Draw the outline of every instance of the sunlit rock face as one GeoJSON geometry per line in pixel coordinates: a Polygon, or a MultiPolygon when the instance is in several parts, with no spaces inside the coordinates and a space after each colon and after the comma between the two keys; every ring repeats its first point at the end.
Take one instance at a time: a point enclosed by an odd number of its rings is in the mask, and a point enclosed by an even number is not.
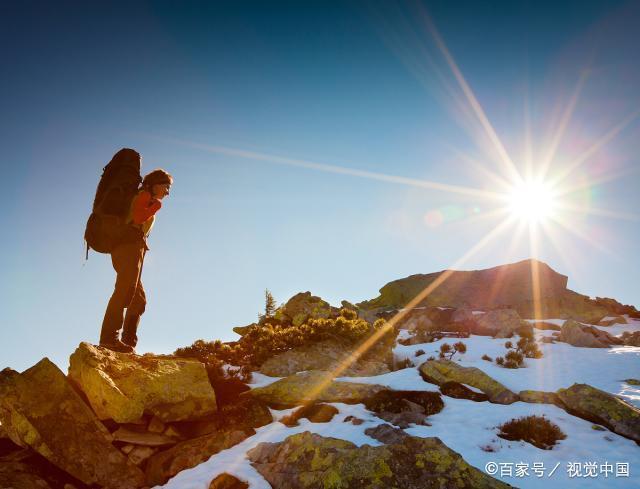
{"type": "Polygon", "coordinates": [[[487,310],[507,307],[515,309],[522,318],[547,317],[561,317],[578,319],[588,321],[598,321],[607,315],[608,309],[602,304],[567,289],[568,277],[557,272],[541,261],[531,259],[482,270],[466,271],[446,271],[414,275],[388,283],[380,289],[380,294],[377,298],[359,303],[358,307],[365,309],[381,309],[402,308],[446,272],[451,274],[421,302],[416,306],[432,306],[487,310]]]}

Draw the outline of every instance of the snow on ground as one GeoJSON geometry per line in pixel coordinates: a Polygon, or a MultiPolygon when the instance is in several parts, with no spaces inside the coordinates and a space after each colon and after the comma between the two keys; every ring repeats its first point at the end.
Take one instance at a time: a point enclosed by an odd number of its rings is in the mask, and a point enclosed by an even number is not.
{"type": "MultiPolygon", "coordinates": [[[[449,447],[462,455],[467,462],[484,472],[487,464],[494,464],[498,471],[490,475],[518,487],[532,489],[553,487],[608,488],[640,487],[640,447],[633,442],[612,432],[595,430],[590,422],[571,415],[553,405],[518,403],[502,405],[443,397],[445,408],[440,413],[428,417],[432,427],[414,425],[405,431],[411,435],[424,437],[437,436],[449,447]],[[532,414],[544,415],[559,426],[568,437],[551,450],[541,450],[528,443],[507,441],[497,437],[497,426],[511,419],[532,414]],[[617,464],[628,464],[629,477],[616,477],[617,464]],[[569,464],[580,463],[581,476],[570,477],[569,464]],[[516,463],[527,468],[527,475],[518,477],[516,463]],[[594,463],[596,468],[592,473],[586,466],[594,463]],[[611,474],[604,476],[611,466],[611,474]]],[[[372,377],[343,377],[338,380],[381,384],[397,390],[418,390],[437,391],[437,386],[426,382],[420,376],[417,367],[431,355],[436,356],[441,343],[463,341],[467,346],[467,353],[454,357],[462,366],[476,366],[515,392],[526,389],[552,391],[578,383],[585,383],[623,397],[640,407],[640,387],[626,384],[625,379],[640,377],[640,348],[631,347],[597,348],[577,348],[563,343],[539,344],[544,356],[540,359],[526,359],[526,368],[506,369],[481,359],[481,355],[504,356],[506,340],[473,335],[467,339],[445,338],[433,343],[396,347],[394,352],[397,359],[410,358],[416,366],[372,377]],[[424,350],[423,355],[415,356],[417,350],[424,350]]],[[[169,489],[208,489],[210,481],[224,471],[250,483],[250,489],[269,489],[270,485],[249,463],[245,452],[262,442],[278,442],[293,434],[308,431],[325,436],[348,440],[359,446],[366,444],[376,446],[381,444],[363,433],[365,429],[385,422],[361,405],[333,404],[340,411],[330,423],[314,423],[302,418],[297,427],[287,427],[277,421],[256,430],[256,434],[230,449],[222,451],[196,467],[181,472],[162,487],[169,489]],[[350,415],[363,419],[364,423],[357,426],[343,420],[350,415]]],[[[640,321],[630,319],[629,324],[600,328],[614,334],[640,330],[640,321]]],[[[251,387],[263,386],[280,379],[255,373],[251,387]]],[[[271,411],[276,421],[291,413],[293,409],[271,411]]],[[[553,331],[536,331],[536,338],[552,335],[553,331]]],[[[561,325],[564,320],[546,320],[561,325]]]]}

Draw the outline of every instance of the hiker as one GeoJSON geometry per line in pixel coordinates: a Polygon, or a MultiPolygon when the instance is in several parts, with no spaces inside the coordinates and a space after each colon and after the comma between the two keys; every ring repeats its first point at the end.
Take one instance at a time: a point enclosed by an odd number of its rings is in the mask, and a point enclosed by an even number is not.
{"type": "MultiPolygon", "coordinates": [[[[141,185],[131,200],[124,225],[117,235],[117,239],[108,247],[113,266],[117,274],[114,290],[106,309],[100,336],[100,346],[119,352],[128,353],[135,353],[134,349],[137,343],[137,330],[141,315],[145,312],[146,298],[141,279],[141,273],[145,254],[148,249],[146,241],[155,219],[155,215],[162,206],[162,201],[169,193],[173,178],[170,174],[161,169],[156,169],[144,177],[141,185]],[[117,338],[122,328],[122,339],[117,338]]],[[[133,152],[126,155],[129,159],[138,158],[137,165],[139,182],[139,154],[132,150],[124,149],[113,157],[112,163],[122,151],[133,152]]],[[[126,198],[126,189],[120,192],[121,198],[126,198]]],[[[103,180],[107,172],[107,166],[103,175],[103,180]]]]}

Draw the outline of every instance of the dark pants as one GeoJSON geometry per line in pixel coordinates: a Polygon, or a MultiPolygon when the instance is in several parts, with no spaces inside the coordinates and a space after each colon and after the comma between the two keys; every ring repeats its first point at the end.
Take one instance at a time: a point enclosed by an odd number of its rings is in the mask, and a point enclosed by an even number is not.
{"type": "Polygon", "coordinates": [[[118,339],[118,335],[121,328],[123,329],[122,336],[122,341],[135,347],[137,343],[137,329],[141,315],[145,312],[146,298],[140,277],[144,258],[145,249],[143,241],[122,244],[116,247],[111,253],[112,264],[117,274],[114,291],[108,303],[103,322],[100,338],[100,343],[110,343],[118,339]]]}

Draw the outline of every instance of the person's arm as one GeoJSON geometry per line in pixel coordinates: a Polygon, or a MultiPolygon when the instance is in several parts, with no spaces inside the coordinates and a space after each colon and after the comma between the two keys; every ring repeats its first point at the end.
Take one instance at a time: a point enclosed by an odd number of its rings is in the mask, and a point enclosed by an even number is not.
{"type": "Polygon", "coordinates": [[[155,214],[161,207],[161,201],[156,199],[152,199],[151,194],[147,191],[142,191],[134,198],[132,212],[132,220],[134,224],[141,224],[155,214]]]}

